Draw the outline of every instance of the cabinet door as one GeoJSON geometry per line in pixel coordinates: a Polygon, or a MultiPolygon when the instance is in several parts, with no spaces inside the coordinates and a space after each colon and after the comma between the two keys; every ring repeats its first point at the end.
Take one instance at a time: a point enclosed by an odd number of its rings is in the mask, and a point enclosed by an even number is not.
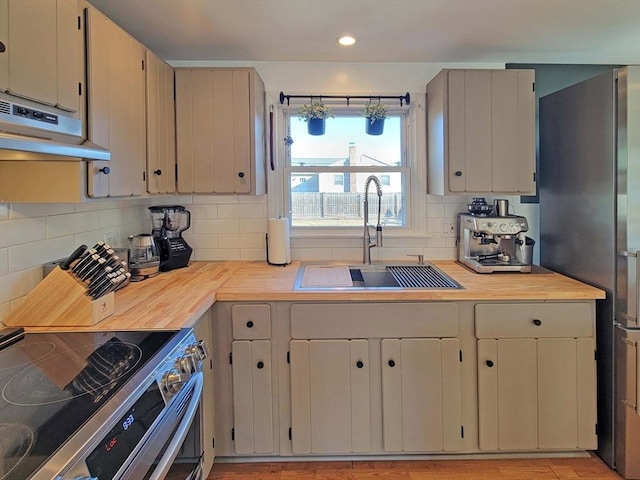
{"type": "Polygon", "coordinates": [[[0,90],[5,90],[12,94],[73,112],[78,112],[80,108],[79,84],[81,79],[83,37],[79,20],[79,8],[77,0],[0,0],[0,40],[5,44],[6,52],[0,54],[0,90]]]}
{"type": "Polygon", "coordinates": [[[254,145],[252,123],[254,119],[251,110],[250,73],[244,70],[222,69],[178,69],[176,73],[176,105],[178,193],[250,193],[252,184],[251,171],[254,145]]]}
{"type": "Polygon", "coordinates": [[[529,193],[535,190],[534,178],[535,166],[535,111],[534,70],[443,70],[427,85],[427,104],[429,171],[429,192],[434,194],[461,193],[529,193]]]}
{"type": "Polygon", "coordinates": [[[593,340],[588,338],[517,339],[478,340],[479,396],[479,430],[480,450],[518,450],[595,448],[595,366],[593,340]]]}
{"type": "Polygon", "coordinates": [[[366,452],[370,451],[370,422],[369,357],[368,340],[319,340],[313,341],[295,340],[290,343],[291,369],[292,449],[295,454],[320,454],[366,452]]]}
{"type": "Polygon", "coordinates": [[[240,454],[263,453],[270,453],[274,451],[271,364],[270,341],[266,340],[254,341],[232,341],[232,352],[234,431],[235,452],[240,454]]]}
{"type": "Polygon", "coordinates": [[[176,189],[175,180],[175,114],[174,91],[174,72],[172,67],[160,59],[150,51],[146,51],[146,84],[147,146],[147,193],[174,193],[176,189]]]}
{"type": "Polygon", "coordinates": [[[144,53],[143,46],[114,23],[95,9],[89,7],[87,16],[88,42],[88,73],[89,79],[88,102],[88,135],[90,141],[110,150],[112,159],[108,162],[90,162],[88,176],[89,196],[94,197],[140,195],[144,190],[144,166],[146,154],[144,53]]]}
{"type": "Polygon", "coordinates": [[[453,451],[461,449],[461,413],[459,344],[457,339],[385,339],[381,341],[382,348],[382,382],[383,438],[384,450],[388,452],[400,452],[453,451]]]}
{"type": "Polygon", "coordinates": [[[7,48],[8,60],[8,91],[12,94],[55,106],[57,102],[57,0],[10,0],[8,5],[9,23],[9,32],[7,48]]]}

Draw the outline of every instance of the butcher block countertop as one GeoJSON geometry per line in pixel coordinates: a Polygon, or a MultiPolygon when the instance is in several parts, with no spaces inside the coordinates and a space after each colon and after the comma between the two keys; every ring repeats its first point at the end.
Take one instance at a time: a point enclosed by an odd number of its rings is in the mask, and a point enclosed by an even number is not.
{"type": "Polygon", "coordinates": [[[601,299],[606,296],[603,291],[539,267],[534,267],[533,272],[528,274],[508,273],[477,274],[453,261],[431,261],[434,265],[450,276],[462,286],[463,290],[312,290],[296,291],[293,286],[301,263],[295,262],[285,267],[271,266],[263,262],[231,262],[193,262],[186,268],[163,273],[141,282],[134,282],[117,292],[115,298],[115,313],[91,327],[27,327],[29,331],[46,330],[171,330],[190,326],[217,301],[444,301],[462,301],[473,300],[496,301],[559,300],[601,299]]]}

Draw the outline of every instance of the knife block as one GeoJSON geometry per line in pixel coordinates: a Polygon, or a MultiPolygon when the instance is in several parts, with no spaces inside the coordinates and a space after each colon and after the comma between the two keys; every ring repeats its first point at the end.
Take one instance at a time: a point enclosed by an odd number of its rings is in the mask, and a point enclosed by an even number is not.
{"type": "Polygon", "coordinates": [[[16,309],[11,311],[2,322],[8,326],[91,326],[105,319],[115,311],[115,294],[111,292],[95,300],[91,300],[86,294],[86,286],[77,280],[69,272],[57,267],[42,280],[20,303],[16,309]]]}

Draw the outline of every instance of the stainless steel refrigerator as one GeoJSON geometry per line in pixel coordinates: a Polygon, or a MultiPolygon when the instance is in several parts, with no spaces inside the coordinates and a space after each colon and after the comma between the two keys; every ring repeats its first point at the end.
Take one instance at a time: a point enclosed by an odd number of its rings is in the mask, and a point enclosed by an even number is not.
{"type": "Polygon", "coordinates": [[[538,183],[540,190],[540,261],[542,266],[606,290],[606,300],[597,300],[596,315],[598,372],[598,454],[627,479],[640,479],[640,328],[638,307],[640,266],[640,65],[613,70],[541,98],[539,103],[540,167],[538,183]]]}

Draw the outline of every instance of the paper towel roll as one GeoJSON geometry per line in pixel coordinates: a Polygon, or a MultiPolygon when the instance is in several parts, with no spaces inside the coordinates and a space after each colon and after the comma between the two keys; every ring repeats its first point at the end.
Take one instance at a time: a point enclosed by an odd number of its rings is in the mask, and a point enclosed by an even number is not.
{"type": "Polygon", "coordinates": [[[270,218],[268,221],[267,248],[267,263],[275,265],[285,265],[291,263],[290,241],[289,234],[289,222],[288,218],[270,218]]]}

